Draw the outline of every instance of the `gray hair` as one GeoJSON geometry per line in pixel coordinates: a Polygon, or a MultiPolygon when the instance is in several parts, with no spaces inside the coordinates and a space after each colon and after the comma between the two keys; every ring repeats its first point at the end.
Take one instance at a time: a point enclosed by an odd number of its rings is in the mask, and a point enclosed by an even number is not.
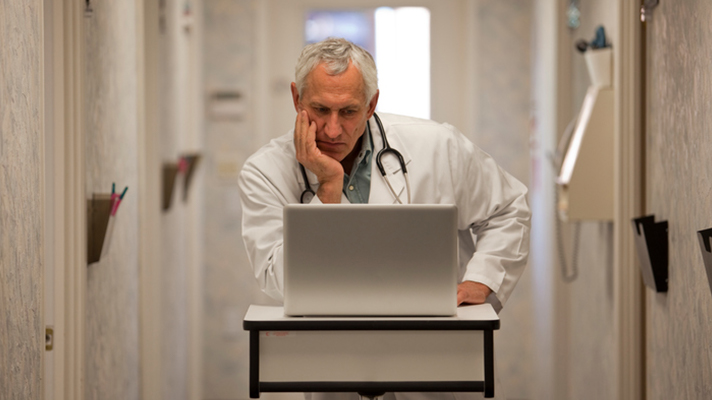
{"type": "Polygon", "coordinates": [[[361,73],[364,84],[364,92],[367,104],[371,100],[378,90],[377,72],[375,63],[371,55],[361,47],[351,42],[341,38],[328,38],[322,41],[308,45],[301,51],[295,70],[295,81],[300,98],[307,84],[306,80],[310,72],[320,64],[325,62],[328,75],[338,75],[346,71],[350,61],[361,73]]]}

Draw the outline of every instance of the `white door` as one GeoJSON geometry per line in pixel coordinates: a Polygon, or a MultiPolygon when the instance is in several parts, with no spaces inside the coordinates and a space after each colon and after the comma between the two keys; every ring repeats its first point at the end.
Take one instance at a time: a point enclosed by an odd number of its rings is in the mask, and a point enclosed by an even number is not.
{"type": "Polygon", "coordinates": [[[294,79],[294,67],[298,56],[305,43],[305,15],[311,11],[336,11],[374,9],[378,7],[426,7],[430,12],[430,91],[431,95],[430,118],[440,122],[448,122],[463,131],[471,131],[473,122],[466,110],[472,110],[474,99],[473,80],[469,69],[472,50],[467,17],[470,13],[470,2],[459,0],[361,0],[356,6],[353,1],[331,0],[271,0],[263,3],[261,29],[258,40],[262,42],[264,51],[258,57],[257,114],[259,140],[264,143],[271,138],[282,135],[293,127],[295,116],[289,86],[294,79]]]}

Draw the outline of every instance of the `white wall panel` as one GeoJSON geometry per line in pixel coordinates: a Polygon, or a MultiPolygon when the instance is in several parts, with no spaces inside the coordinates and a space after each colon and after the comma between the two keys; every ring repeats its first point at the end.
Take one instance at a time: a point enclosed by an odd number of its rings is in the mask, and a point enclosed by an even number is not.
{"type": "Polygon", "coordinates": [[[42,178],[42,104],[43,100],[42,83],[42,0],[24,0],[2,3],[0,15],[0,363],[0,399],[40,398],[42,391],[42,356],[44,349],[44,329],[42,311],[43,291],[42,178]]]}
{"type": "Polygon", "coordinates": [[[669,268],[669,288],[666,294],[655,293],[646,288],[646,377],[647,399],[706,399],[712,396],[712,298],[698,245],[697,231],[712,227],[712,169],[709,164],[712,145],[710,105],[712,101],[712,71],[710,67],[712,44],[709,21],[712,14],[712,3],[704,0],[693,0],[682,2],[661,2],[648,25],[648,56],[646,160],[646,213],[655,214],[656,220],[668,220],[669,268]]]}
{"type": "Polygon", "coordinates": [[[139,396],[138,290],[138,203],[137,100],[136,15],[135,2],[93,2],[93,15],[85,20],[86,78],[85,85],[86,113],[86,194],[89,199],[93,193],[110,193],[114,181],[118,192],[129,187],[117,214],[109,252],[102,260],[89,266],[87,271],[86,316],[86,378],[85,395],[87,399],[118,398],[136,400],[139,396]]]}

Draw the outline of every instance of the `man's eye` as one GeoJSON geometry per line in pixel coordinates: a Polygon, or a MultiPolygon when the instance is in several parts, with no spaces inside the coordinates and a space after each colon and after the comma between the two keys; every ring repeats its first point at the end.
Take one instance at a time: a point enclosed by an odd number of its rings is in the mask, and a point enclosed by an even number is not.
{"type": "Polygon", "coordinates": [[[345,115],[349,116],[355,114],[356,111],[354,110],[344,110],[341,112],[345,115]]]}

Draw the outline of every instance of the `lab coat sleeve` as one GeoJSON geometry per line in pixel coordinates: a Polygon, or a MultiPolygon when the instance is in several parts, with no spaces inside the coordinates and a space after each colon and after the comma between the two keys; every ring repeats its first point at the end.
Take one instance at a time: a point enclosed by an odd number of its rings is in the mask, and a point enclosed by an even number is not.
{"type": "MultiPolygon", "coordinates": [[[[238,178],[242,209],[242,235],[249,260],[260,289],[269,296],[279,301],[283,301],[284,284],[283,279],[283,209],[286,204],[299,203],[299,196],[303,190],[296,176],[299,170],[294,168],[293,156],[289,153],[271,148],[271,151],[260,152],[246,162],[238,178]]],[[[321,203],[318,197],[314,195],[311,204],[321,203]]]]}
{"type": "Polygon", "coordinates": [[[455,182],[463,182],[456,185],[455,191],[462,224],[468,224],[459,228],[468,229],[475,245],[475,250],[467,264],[462,281],[468,280],[483,283],[493,290],[496,300],[493,305],[499,308],[505,304],[523,271],[526,265],[529,251],[529,238],[531,214],[527,199],[527,189],[523,184],[499,167],[491,157],[460,134],[455,147],[450,147],[450,166],[455,182]]]}
{"type": "Polygon", "coordinates": [[[271,297],[279,301],[283,301],[283,207],[287,201],[271,180],[249,161],[244,167],[238,179],[242,208],[242,236],[250,263],[253,268],[254,275],[262,291],[271,297]]]}

